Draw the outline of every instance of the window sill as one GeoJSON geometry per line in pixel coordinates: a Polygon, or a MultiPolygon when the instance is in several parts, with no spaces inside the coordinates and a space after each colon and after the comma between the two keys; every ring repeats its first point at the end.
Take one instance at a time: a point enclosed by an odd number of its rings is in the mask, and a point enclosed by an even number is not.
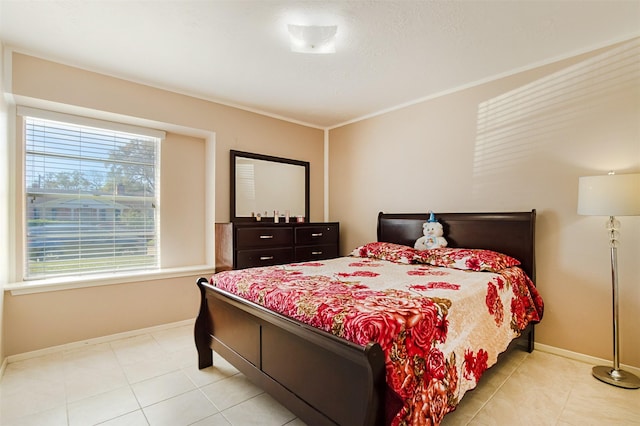
{"type": "Polygon", "coordinates": [[[67,277],[62,277],[39,280],[17,282],[8,284],[4,286],[4,291],[10,291],[12,295],[20,295],[45,292],[75,289],[116,284],[122,284],[162,279],[185,277],[197,275],[201,275],[207,277],[213,274],[215,269],[214,265],[200,265],[194,266],[162,269],[151,271],[144,271],[136,273],[122,274],[103,274],[87,276],[67,277]]]}

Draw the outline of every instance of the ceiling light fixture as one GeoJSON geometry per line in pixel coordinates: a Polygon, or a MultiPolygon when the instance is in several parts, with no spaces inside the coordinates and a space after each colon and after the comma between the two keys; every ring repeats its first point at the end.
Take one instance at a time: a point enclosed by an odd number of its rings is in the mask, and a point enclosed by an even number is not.
{"type": "Polygon", "coordinates": [[[335,53],[335,38],[337,31],[337,26],[310,26],[289,24],[288,27],[292,52],[301,53],[322,54],[335,53]]]}

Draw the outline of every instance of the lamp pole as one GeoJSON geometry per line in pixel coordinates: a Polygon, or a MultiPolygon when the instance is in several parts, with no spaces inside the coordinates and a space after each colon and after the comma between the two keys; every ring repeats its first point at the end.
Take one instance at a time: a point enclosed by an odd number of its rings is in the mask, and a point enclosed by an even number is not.
{"type": "Polygon", "coordinates": [[[618,231],[620,225],[614,216],[610,216],[607,224],[607,228],[609,232],[612,287],[612,304],[613,326],[613,369],[606,366],[595,366],[592,370],[592,375],[597,379],[609,384],[619,387],[630,389],[636,389],[640,388],[640,378],[630,373],[620,369],[619,354],[619,307],[617,261],[618,231]]]}

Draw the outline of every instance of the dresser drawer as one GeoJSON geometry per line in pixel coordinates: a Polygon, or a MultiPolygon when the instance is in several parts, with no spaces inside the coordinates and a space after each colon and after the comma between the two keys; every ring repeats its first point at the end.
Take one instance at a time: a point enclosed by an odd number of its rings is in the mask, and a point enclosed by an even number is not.
{"type": "Polygon", "coordinates": [[[236,229],[236,245],[237,249],[250,248],[271,247],[274,246],[293,246],[293,229],[290,227],[250,227],[248,228],[240,228],[236,229]]]}
{"type": "Polygon", "coordinates": [[[236,267],[238,269],[242,269],[250,267],[269,266],[279,264],[290,263],[294,261],[294,252],[293,247],[289,247],[285,248],[271,248],[248,250],[237,250],[236,267]]]}
{"type": "Polygon", "coordinates": [[[330,244],[326,245],[302,246],[297,246],[295,249],[295,261],[298,262],[308,261],[329,259],[333,258],[338,257],[338,248],[336,244],[330,244]]]}
{"type": "Polygon", "coordinates": [[[301,226],[295,229],[295,245],[308,245],[331,244],[337,243],[339,231],[338,230],[338,226],[333,224],[329,225],[301,226]]]}

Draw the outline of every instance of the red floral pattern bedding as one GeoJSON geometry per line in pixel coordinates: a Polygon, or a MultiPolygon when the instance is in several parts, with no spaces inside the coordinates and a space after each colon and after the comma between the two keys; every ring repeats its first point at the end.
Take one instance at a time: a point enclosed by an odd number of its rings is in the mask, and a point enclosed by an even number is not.
{"type": "Polygon", "coordinates": [[[496,362],[498,356],[529,322],[537,322],[542,318],[543,302],[529,278],[517,267],[507,268],[497,273],[468,271],[417,264],[401,264],[379,259],[345,257],[332,260],[222,272],[213,276],[211,284],[282,314],[362,345],[374,340],[380,344],[385,354],[387,385],[400,402],[401,408],[392,414],[391,425],[438,425],[446,413],[454,409],[466,391],[473,389],[485,370],[496,362]]]}

